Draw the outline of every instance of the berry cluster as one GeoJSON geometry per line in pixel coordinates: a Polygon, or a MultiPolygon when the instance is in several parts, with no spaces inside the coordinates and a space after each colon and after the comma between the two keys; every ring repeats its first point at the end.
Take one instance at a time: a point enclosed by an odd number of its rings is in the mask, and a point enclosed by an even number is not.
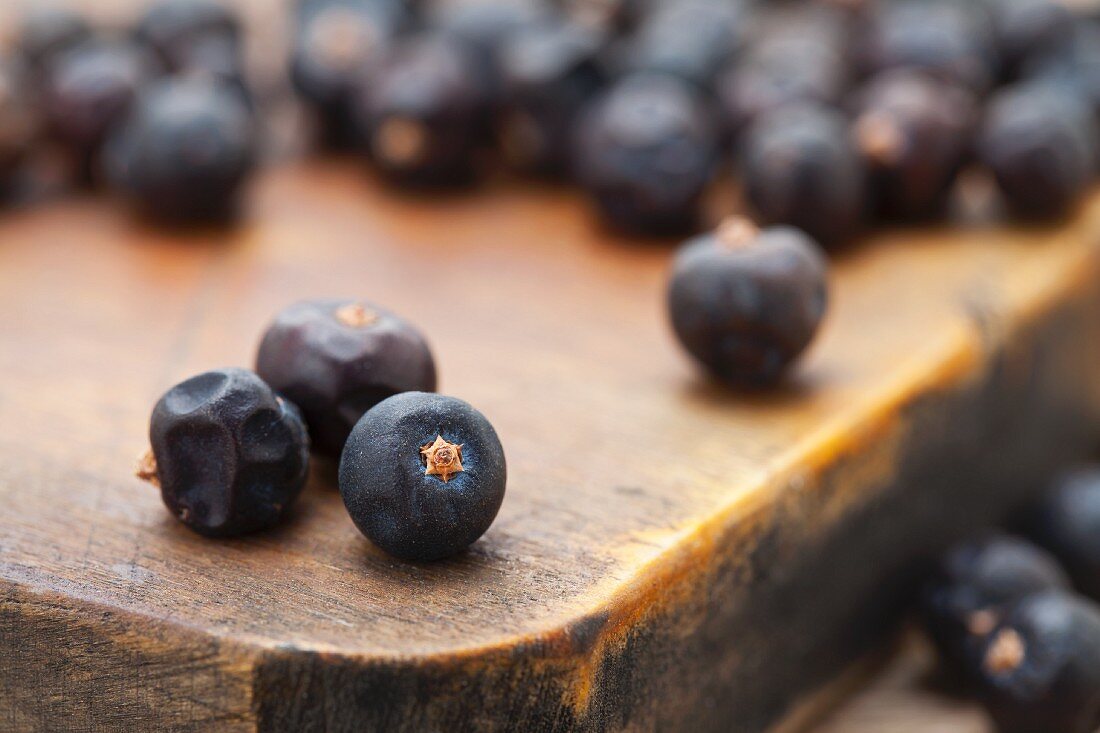
{"type": "Polygon", "coordinates": [[[1075,470],[1057,480],[1049,493],[1027,513],[1019,528],[1031,541],[1008,535],[994,535],[959,545],[944,557],[921,591],[919,606],[921,622],[944,662],[986,705],[999,728],[1006,733],[1092,733],[1100,724],[1100,607],[1093,601],[1100,600],[1100,468],[1075,470]]]}
{"type": "Polygon", "coordinates": [[[224,220],[235,213],[242,188],[257,163],[256,121],[241,58],[241,28],[236,16],[214,0],[158,0],[128,29],[94,28],[76,13],[48,6],[26,14],[12,52],[0,55],[0,190],[12,196],[41,154],[59,153],[73,180],[83,185],[110,187],[130,199],[138,210],[156,220],[174,223],[224,220]]]}
{"type": "Polygon", "coordinates": [[[323,300],[294,304],[279,314],[262,338],[254,372],[234,367],[206,372],[174,386],[156,403],[150,423],[151,450],[139,464],[137,475],[158,485],[172,515],[200,534],[216,537],[234,536],[271,527],[285,517],[306,483],[310,448],[339,462],[339,487],[353,521],[378,547],[399,558],[430,561],[454,555],[475,541],[489,528],[503,500],[507,468],[501,443],[489,422],[467,402],[435,394],[437,368],[424,336],[407,321],[379,307],[359,301],[323,300]]]}
{"type": "Polygon", "coordinates": [[[645,235],[691,234],[704,222],[704,203],[718,173],[734,171],[741,207],[759,224],[796,226],[827,247],[848,241],[874,222],[927,220],[948,214],[959,173],[972,165],[997,183],[1005,209],[1025,219],[1061,217],[1071,211],[1091,182],[1096,164],[1100,98],[1100,25],[1056,0],[814,0],[777,4],[735,0],[472,0],[419,5],[401,0],[299,0],[291,63],[294,85],[313,112],[323,141],[355,150],[386,178],[401,186],[461,186],[479,179],[494,156],[524,174],[572,180],[583,188],[604,220],[620,230],[645,235]]]}

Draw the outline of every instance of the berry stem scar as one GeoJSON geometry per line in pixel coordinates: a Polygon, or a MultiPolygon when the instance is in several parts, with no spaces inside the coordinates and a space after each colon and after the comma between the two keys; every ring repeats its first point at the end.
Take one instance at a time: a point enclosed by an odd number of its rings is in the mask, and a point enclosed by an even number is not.
{"type": "Polygon", "coordinates": [[[421,447],[420,452],[425,462],[425,475],[437,475],[446,484],[454,474],[463,472],[462,460],[462,444],[451,443],[444,439],[440,434],[434,441],[421,447]]]}

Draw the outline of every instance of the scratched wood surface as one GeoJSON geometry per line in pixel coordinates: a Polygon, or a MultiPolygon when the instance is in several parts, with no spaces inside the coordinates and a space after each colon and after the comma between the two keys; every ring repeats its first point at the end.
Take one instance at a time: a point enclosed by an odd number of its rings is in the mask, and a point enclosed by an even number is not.
{"type": "MultiPolygon", "coordinates": [[[[173,235],[147,229],[101,198],[72,196],[0,216],[0,659],[0,730],[762,730],[794,712],[811,724],[825,713],[808,700],[892,633],[908,580],[937,548],[996,517],[1031,491],[1046,471],[1094,446],[1100,403],[1093,365],[1100,362],[1100,199],[1063,227],[1025,231],[976,224],[935,231],[888,232],[837,258],[833,309],[821,338],[790,385],[768,395],[734,395],[702,380],[676,347],[664,323],[662,295],[669,251],[601,233],[574,193],[500,180],[471,195],[429,201],[387,193],[352,162],[315,161],[280,164],[260,177],[243,225],[231,230],[173,235]],[[381,555],[357,534],[333,489],[333,466],[320,464],[292,522],[273,532],[235,541],[203,541],[170,520],[153,491],[130,476],[153,400],[176,380],[216,365],[250,365],[261,329],[276,310],[297,298],[358,295],[385,303],[421,325],[435,347],[443,391],[468,399],[488,415],[502,435],[510,465],[509,492],[496,525],[465,556],[437,565],[405,565],[381,555]]],[[[940,708],[919,684],[919,662],[903,661],[827,731],[890,730],[882,717],[898,706],[897,731],[915,731],[940,708]]],[[[973,733],[974,711],[947,709],[943,731],[973,733]]],[[[139,2],[82,3],[120,20],[139,2]]],[[[247,3],[258,22],[280,24],[272,3],[247,3]]]]}

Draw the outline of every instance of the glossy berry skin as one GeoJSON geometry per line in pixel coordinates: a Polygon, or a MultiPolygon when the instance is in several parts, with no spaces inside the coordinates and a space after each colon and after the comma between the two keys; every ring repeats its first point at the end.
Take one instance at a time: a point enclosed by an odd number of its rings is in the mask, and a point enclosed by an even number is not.
{"type": "Polygon", "coordinates": [[[197,533],[214,537],[235,536],[271,527],[284,517],[304,486],[308,470],[309,440],[297,408],[279,397],[254,373],[240,369],[221,369],[200,374],[173,387],[156,403],[150,423],[150,440],[163,500],[172,514],[197,533]]]}
{"type": "Polygon", "coordinates": [[[852,132],[868,171],[868,192],[872,197],[876,215],[886,219],[915,220],[931,218],[944,210],[954,183],[970,152],[979,116],[974,96],[962,88],[910,70],[895,70],[874,78],[859,92],[852,132]]]}
{"type": "Polygon", "coordinates": [[[621,80],[594,100],[579,118],[573,158],[579,182],[592,199],[603,219],[615,229],[634,234],[653,236],[690,232],[698,226],[703,196],[712,179],[720,142],[713,113],[702,97],[687,83],[668,75],[638,75],[621,80]]]}
{"type": "Polygon", "coordinates": [[[921,589],[918,606],[921,623],[944,660],[956,668],[965,670],[972,667],[988,635],[1009,607],[1026,596],[1047,590],[1068,589],[1069,581],[1055,558],[1045,551],[1023,539],[1005,535],[995,535],[959,544],[944,556],[921,589]]]}
{"type": "Polygon", "coordinates": [[[142,95],[131,119],[112,142],[110,154],[111,175],[118,186],[129,195],[141,212],[159,221],[176,224],[222,222],[237,213],[244,186],[254,168],[257,152],[253,117],[245,103],[231,88],[206,78],[190,77],[163,82],[142,95]]]}
{"type": "Polygon", "coordinates": [[[47,5],[28,9],[23,16],[16,40],[16,46],[31,71],[36,74],[43,72],[61,55],[92,39],[92,29],[83,16],[67,8],[47,5]]]}
{"type": "Polygon", "coordinates": [[[1093,733],[1100,724],[1100,608],[1083,598],[1056,591],[1028,596],[1013,607],[999,626],[985,640],[976,673],[980,682],[979,693],[1000,730],[1007,733],[1093,733]]]}
{"type": "Polygon", "coordinates": [[[401,4],[384,0],[327,0],[308,7],[301,12],[300,25],[294,34],[290,64],[290,75],[296,91],[317,116],[323,143],[341,148],[355,142],[351,108],[354,89],[365,69],[378,52],[390,42],[407,21],[401,4]]]}
{"type": "Polygon", "coordinates": [[[516,34],[500,51],[502,82],[501,102],[496,125],[498,145],[508,163],[518,171],[552,177],[560,177],[570,173],[570,155],[574,124],[582,107],[602,88],[604,76],[597,59],[601,44],[601,35],[578,25],[563,24],[543,25],[516,34]]]}
{"type": "Polygon", "coordinates": [[[125,122],[139,93],[152,79],[158,70],[154,61],[139,49],[128,44],[101,42],[93,42],[72,50],[57,59],[50,72],[44,107],[45,121],[54,138],[69,151],[82,177],[89,178],[93,172],[103,145],[111,133],[125,122]]]}
{"type": "Polygon", "coordinates": [[[38,119],[35,113],[30,81],[25,65],[20,58],[12,56],[6,57],[0,56],[0,196],[9,193],[27,157],[36,136],[38,119]]]}
{"type": "Polygon", "coordinates": [[[446,396],[408,391],[385,400],[365,414],[350,435],[340,463],[339,481],[342,497],[353,520],[362,533],[382,550],[401,559],[419,561],[437,560],[456,555],[482,536],[494,520],[504,497],[506,482],[506,461],[498,436],[486,418],[466,402],[446,396]],[[460,470],[447,476],[434,472],[425,455],[438,440],[460,447],[460,470]]]}
{"type": "Polygon", "coordinates": [[[843,243],[855,235],[861,227],[865,209],[865,171],[862,160],[852,142],[846,117],[835,111],[819,105],[804,103],[785,106],[759,117],[746,133],[741,145],[741,177],[744,197],[754,217],[763,224],[785,224],[800,228],[825,247],[843,243]]]}
{"type": "Polygon", "coordinates": [[[309,427],[314,446],[321,453],[334,457],[339,456],[352,429],[366,411],[393,394],[409,391],[430,392],[436,390],[436,369],[430,349],[421,333],[409,323],[387,310],[357,301],[332,299],[301,302],[284,309],[264,334],[258,352],[256,370],[265,380],[301,408],[309,427]]]}
{"type": "Polygon", "coordinates": [[[1028,514],[1027,532],[1032,539],[1058,557],[1072,578],[1076,589],[1095,599],[1100,599],[1100,468],[1085,468],[1068,473],[1058,478],[1048,493],[1028,514]]]}
{"type": "Polygon", "coordinates": [[[767,386],[777,382],[812,341],[827,308],[826,259],[817,245],[801,231],[788,227],[774,227],[758,231],[745,220],[730,220],[716,231],[691,239],[675,257],[668,293],[668,306],[673,330],[688,353],[718,378],[734,386],[767,386]]]}
{"type": "Polygon", "coordinates": [[[680,0],[676,2],[656,3],[639,28],[626,42],[617,69],[620,74],[643,73],[671,74],[704,90],[712,89],[717,76],[739,49],[744,33],[744,11],[741,3],[731,0],[680,0]]]}
{"type": "Polygon", "coordinates": [[[987,16],[976,3],[959,3],[942,0],[900,0],[896,2],[876,4],[866,23],[856,56],[861,71],[868,76],[890,69],[899,68],[919,69],[942,80],[958,84],[978,93],[987,91],[998,75],[996,47],[987,16]]]}
{"type": "Polygon", "coordinates": [[[135,30],[135,38],[146,46],[157,56],[168,71],[177,72],[186,70],[202,62],[196,56],[196,49],[210,42],[226,43],[235,48],[239,45],[241,32],[240,21],[236,14],[227,7],[216,0],[157,0],[142,15],[135,30]]]}
{"type": "Polygon", "coordinates": [[[385,177],[395,184],[411,187],[455,186],[470,183],[479,173],[482,143],[487,137],[490,117],[489,94],[470,48],[458,41],[438,34],[423,34],[401,39],[382,52],[356,91],[355,107],[356,123],[368,157],[385,177]]]}
{"type": "Polygon", "coordinates": [[[1091,180],[1095,169],[1098,142],[1096,122],[1087,106],[1055,84],[1033,83],[1007,87],[994,96],[988,106],[977,144],[980,160],[994,175],[1005,204],[1014,215],[1027,219],[1055,219],[1066,215],[1078,204],[1091,180]]]}

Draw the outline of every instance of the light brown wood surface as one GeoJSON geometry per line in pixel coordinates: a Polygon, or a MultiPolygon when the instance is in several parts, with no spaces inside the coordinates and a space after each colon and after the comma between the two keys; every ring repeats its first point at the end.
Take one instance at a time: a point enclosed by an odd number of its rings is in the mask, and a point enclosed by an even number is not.
{"type": "Polygon", "coordinates": [[[867,594],[879,572],[928,549],[907,535],[938,543],[994,516],[1027,487],[966,497],[989,483],[970,423],[1006,422],[1031,448],[994,458],[1023,479],[1091,442],[1098,398],[1090,381],[1099,316],[1096,238],[1100,199],[1058,232],[981,229],[886,234],[838,260],[833,276],[834,303],[822,336],[785,389],[754,396],[733,394],[699,376],[670,338],[661,308],[668,249],[617,240],[599,231],[573,193],[500,182],[481,193],[432,202],[385,193],[350,162],[281,166],[261,177],[248,220],[233,231],[183,236],[149,230],[98,198],[70,200],[9,214],[0,221],[0,641],[15,663],[0,701],[0,718],[13,730],[69,721],[71,730],[119,729],[150,721],[178,729],[322,729],[364,719],[370,728],[508,728],[508,711],[537,729],[705,726],[742,714],[750,731],[842,666],[841,650],[867,643],[857,625],[887,618],[867,594]],[[320,465],[290,524],[267,534],[221,543],[197,537],[170,518],[155,492],[130,474],[154,399],[175,381],[211,366],[251,363],[258,335],[274,312],[294,299],[334,295],[362,296],[389,305],[422,326],[435,348],[445,390],[482,408],[501,434],[509,459],[509,491],[496,524],[464,557],[430,566],[390,560],[357,534],[333,488],[332,466],[320,465]],[[944,508],[942,527],[913,527],[921,515],[858,519],[901,496],[928,490],[918,479],[958,494],[959,508],[944,508]],[[791,685],[761,710],[727,709],[721,692],[751,689],[758,668],[780,669],[791,685]],[[897,523],[898,546],[879,557],[797,572],[814,553],[841,553],[897,523]],[[801,627],[816,612],[822,636],[844,631],[820,656],[794,660],[782,654],[812,654],[818,642],[801,627]],[[788,573],[793,585],[815,608],[792,608],[782,595],[788,573]],[[500,697],[474,702],[460,690],[485,683],[500,697]],[[964,422],[958,457],[937,444],[964,422]]]}

